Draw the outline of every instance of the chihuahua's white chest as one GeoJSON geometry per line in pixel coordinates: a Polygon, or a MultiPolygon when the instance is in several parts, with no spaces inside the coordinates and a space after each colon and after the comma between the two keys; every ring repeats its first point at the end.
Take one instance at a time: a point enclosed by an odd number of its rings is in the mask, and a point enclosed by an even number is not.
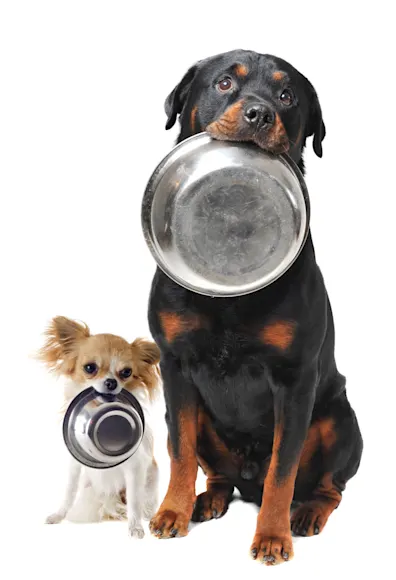
{"type": "MultiPolygon", "coordinates": [[[[122,465],[105,469],[95,469],[87,467],[83,468],[81,476],[81,485],[84,487],[92,487],[97,494],[106,494],[104,495],[116,494],[125,488],[125,467],[122,463],[122,465]]],[[[128,462],[134,459],[131,457],[128,462]]],[[[127,467],[132,467],[132,465],[127,467]]]]}

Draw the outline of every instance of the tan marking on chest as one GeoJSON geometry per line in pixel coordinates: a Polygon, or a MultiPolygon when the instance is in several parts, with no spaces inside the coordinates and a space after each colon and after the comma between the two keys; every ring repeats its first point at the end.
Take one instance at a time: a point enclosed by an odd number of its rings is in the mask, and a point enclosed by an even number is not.
{"type": "Polygon", "coordinates": [[[294,338],[295,332],[295,323],[290,321],[275,321],[265,326],[260,333],[260,337],[263,343],[272,346],[284,352],[291,344],[294,338]]]}
{"type": "Polygon", "coordinates": [[[183,316],[176,313],[168,312],[161,312],[159,316],[164,334],[167,341],[169,343],[173,342],[178,336],[186,332],[202,327],[202,320],[197,316],[193,315],[187,316],[183,316]]]}

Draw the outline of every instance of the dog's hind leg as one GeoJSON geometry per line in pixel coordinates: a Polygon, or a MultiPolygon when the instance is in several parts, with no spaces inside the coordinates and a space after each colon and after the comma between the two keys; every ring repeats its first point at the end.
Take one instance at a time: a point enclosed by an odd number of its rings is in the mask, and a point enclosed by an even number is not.
{"type": "Polygon", "coordinates": [[[347,481],[355,475],[359,467],[363,446],[362,439],[356,417],[344,393],[329,404],[326,408],[326,414],[312,424],[304,448],[300,463],[301,474],[310,467],[307,454],[312,455],[313,450],[321,454],[321,465],[316,484],[309,499],[300,505],[294,512],[291,518],[291,527],[294,535],[309,536],[321,533],[330,515],[339,506],[347,481]]]}
{"type": "Polygon", "coordinates": [[[233,495],[234,486],[230,483],[226,477],[221,475],[212,473],[210,474],[205,470],[207,476],[207,490],[199,495],[196,500],[192,517],[192,521],[197,522],[209,521],[210,519],[222,517],[227,511],[233,495]]]}
{"type": "Polygon", "coordinates": [[[199,495],[196,500],[192,517],[192,521],[197,522],[209,521],[210,519],[222,517],[227,511],[233,496],[234,486],[230,481],[225,472],[229,469],[233,470],[232,456],[225,444],[221,440],[215,431],[208,417],[201,408],[199,412],[198,421],[199,425],[198,448],[198,462],[207,477],[207,490],[199,495]],[[223,472],[219,471],[218,466],[225,468],[223,472]]]}

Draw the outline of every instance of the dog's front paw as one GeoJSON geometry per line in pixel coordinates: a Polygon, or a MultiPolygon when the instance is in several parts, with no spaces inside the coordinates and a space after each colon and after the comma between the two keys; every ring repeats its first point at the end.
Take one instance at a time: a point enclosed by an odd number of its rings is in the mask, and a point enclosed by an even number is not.
{"type": "Polygon", "coordinates": [[[254,559],[263,562],[267,565],[274,565],[291,560],[293,556],[293,547],[291,534],[283,536],[277,536],[274,534],[268,534],[259,532],[255,536],[251,548],[251,554],[254,559]]]}
{"type": "Polygon", "coordinates": [[[57,524],[61,522],[64,518],[66,516],[62,513],[58,512],[56,512],[47,517],[45,521],[46,524],[57,524]]]}
{"type": "Polygon", "coordinates": [[[145,533],[143,527],[139,524],[131,523],[128,528],[129,530],[129,534],[132,538],[137,539],[141,539],[144,537],[145,533]]]}
{"type": "Polygon", "coordinates": [[[186,536],[188,533],[188,526],[190,518],[183,513],[178,513],[172,510],[164,509],[160,509],[152,519],[149,526],[152,534],[159,538],[170,538],[186,536]]]}

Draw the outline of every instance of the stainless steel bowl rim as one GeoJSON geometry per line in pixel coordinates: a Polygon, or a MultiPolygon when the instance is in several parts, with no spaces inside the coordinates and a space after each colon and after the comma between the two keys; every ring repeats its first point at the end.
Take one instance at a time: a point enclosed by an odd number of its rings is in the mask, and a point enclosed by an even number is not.
{"type": "Polygon", "coordinates": [[[303,175],[295,162],[286,154],[276,156],[262,150],[255,144],[246,142],[240,143],[225,141],[216,141],[216,143],[232,145],[240,145],[258,150],[266,155],[282,162],[296,178],[300,186],[305,206],[305,226],[300,245],[293,257],[283,270],[266,283],[261,282],[256,285],[245,290],[236,292],[232,291],[223,293],[211,292],[191,284],[176,274],[168,265],[157,250],[155,236],[153,231],[151,211],[156,189],[155,185],[172,164],[177,162],[178,158],[182,155],[183,150],[191,146],[194,141],[198,144],[200,140],[203,145],[214,140],[207,133],[203,132],[192,136],[175,145],[167,155],[162,159],[153,172],[147,184],[142,202],[141,223],[145,241],[151,253],[159,268],[172,280],[179,285],[193,292],[215,298],[241,296],[256,292],[273,283],[288,271],[300,254],[306,242],[309,233],[310,223],[310,204],[308,190],[303,175]]]}
{"type": "Polygon", "coordinates": [[[79,393],[73,398],[68,407],[64,416],[62,429],[64,442],[68,450],[77,461],[88,467],[99,469],[108,469],[120,465],[129,459],[136,451],[140,444],[143,437],[145,426],[144,412],[137,398],[128,391],[124,389],[119,393],[115,395],[110,395],[99,393],[92,387],[88,387],[79,393]],[[70,435],[70,420],[72,415],[78,407],[83,408],[82,403],[87,403],[96,399],[100,399],[105,407],[99,414],[97,421],[101,421],[106,414],[106,408],[109,404],[115,404],[114,410],[119,414],[134,412],[140,424],[141,436],[138,444],[135,448],[133,452],[119,460],[111,462],[111,456],[107,456],[103,462],[92,459],[83,448],[79,448],[72,443],[70,435]]]}

